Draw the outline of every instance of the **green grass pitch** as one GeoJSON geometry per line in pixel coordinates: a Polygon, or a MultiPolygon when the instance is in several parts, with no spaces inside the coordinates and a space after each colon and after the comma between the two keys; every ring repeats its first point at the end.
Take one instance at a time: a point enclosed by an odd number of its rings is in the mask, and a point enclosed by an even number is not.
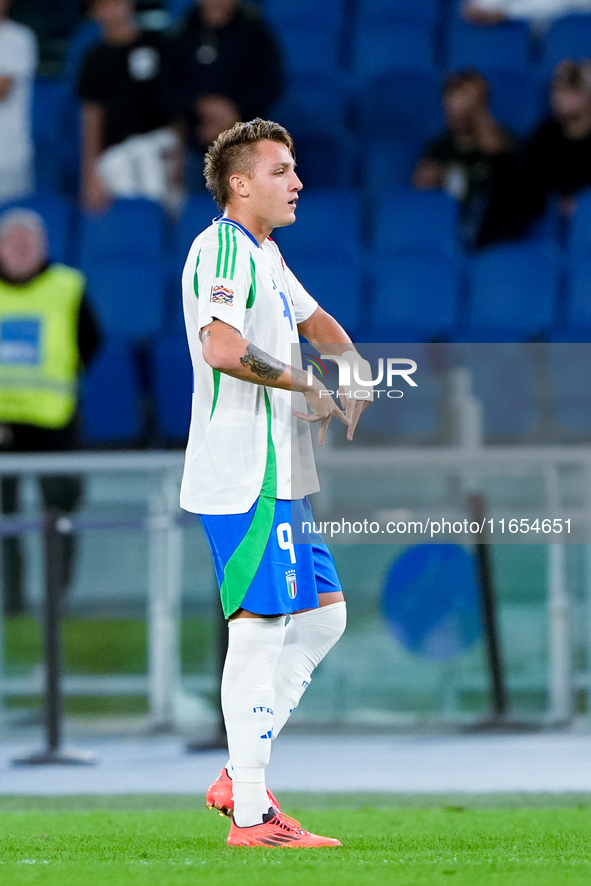
{"type": "Polygon", "coordinates": [[[48,798],[0,797],[0,884],[34,884],[53,886],[169,886],[210,883],[214,886],[352,886],[447,884],[468,886],[588,886],[591,882],[591,798],[585,795],[525,797],[513,796],[495,797],[375,796],[353,795],[282,795],[282,806],[310,830],[341,838],[342,849],[301,850],[277,849],[230,849],[224,844],[229,822],[201,808],[202,797],[178,796],[77,797],[48,798]]]}

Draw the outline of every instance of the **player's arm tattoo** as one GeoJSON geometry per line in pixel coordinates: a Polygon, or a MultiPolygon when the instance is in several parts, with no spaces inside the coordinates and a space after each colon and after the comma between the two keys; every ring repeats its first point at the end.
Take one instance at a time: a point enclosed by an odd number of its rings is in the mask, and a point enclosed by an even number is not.
{"type": "Polygon", "coordinates": [[[261,378],[274,380],[280,377],[286,369],[286,364],[279,360],[269,355],[252,344],[248,344],[246,352],[243,356],[239,358],[242,365],[250,368],[253,373],[261,378]]]}
{"type": "Polygon", "coordinates": [[[198,335],[200,343],[201,342],[202,342],[206,339],[211,336],[211,331],[210,329],[206,329],[204,330],[200,330],[198,335]]]}

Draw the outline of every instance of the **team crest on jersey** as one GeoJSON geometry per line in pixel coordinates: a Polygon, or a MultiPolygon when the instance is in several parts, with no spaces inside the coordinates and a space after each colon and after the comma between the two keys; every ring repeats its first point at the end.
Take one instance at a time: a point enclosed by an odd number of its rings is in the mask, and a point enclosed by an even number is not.
{"type": "Polygon", "coordinates": [[[297,595],[296,574],[295,570],[291,570],[286,573],[286,577],[287,589],[290,599],[294,599],[297,595]]]}
{"type": "Polygon", "coordinates": [[[219,284],[212,287],[210,301],[214,303],[229,306],[233,306],[234,290],[219,284]]]}

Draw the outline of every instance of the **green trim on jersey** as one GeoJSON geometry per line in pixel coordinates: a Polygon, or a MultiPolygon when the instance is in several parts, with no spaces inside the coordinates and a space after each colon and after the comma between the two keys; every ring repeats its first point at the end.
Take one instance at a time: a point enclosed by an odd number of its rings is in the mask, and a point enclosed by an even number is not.
{"type": "Polygon", "coordinates": [[[246,304],[246,309],[252,308],[255,302],[256,296],[256,290],[257,286],[256,281],[256,264],[251,254],[250,259],[251,283],[246,304]]]}
{"type": "Polygon", "coordinates": [[[268,543],[274,520],[277,488],[277,467],[276,454],[272,436],[272,410],[266,388],[264,392],[267,417],[267,458],[264,478],[252,521],[244,537],[226,564],[220,590],[222,605],[225,617],[229,618],[240,606],[258,570],[268,543]]]}
{"type": "Polygon", "coordinates": [[[219,370],[212,369],[213,377],[213,384],[214,388],[212,406],[210,414],[210,422],[213,417],[215,409],[217,404],[219,393],[221,374],[219,370]]]}
{"type": "Polygon", "coordinates": [[[199,298],[198,270],[201,255],[201,251],[199,251],[196,260],[194,275],[193,281],[193,285],[194,293],[197,299],[199,298]]]}
{"type": "Polygon", "coordinates": [[[269,496],[273,498],[277,498],[277,457],[272,435],[272,410],[270,400],[266,388],[264,390],[267,424],[267,458],[265,471],[260,496],[269,496]]]}
{"type": "Polygon", "coordinates": [[[218,224],[218,252],[216,268],[216,277],[220,277],[223,279],[233,279],[236,266],[238,246],[236,239],[235,230],[231,225],[225,224],[218,224]]]}

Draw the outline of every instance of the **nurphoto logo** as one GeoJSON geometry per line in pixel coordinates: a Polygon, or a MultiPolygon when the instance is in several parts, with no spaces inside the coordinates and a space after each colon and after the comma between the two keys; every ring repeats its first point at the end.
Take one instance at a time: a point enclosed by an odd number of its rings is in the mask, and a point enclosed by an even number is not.
{"type": "MultiPolygon", "coordinates": [[[[322,362],[328,360],[338,365],[339,385],[350,398],[373,400],[383,394],[390,398],[397,399],[404,395],[403,391],[394,389],[394,384],[402,378],[410,387],[418,387],[417,383],[410,377],[417,369],[417,362],[409,358],[379,357],[377,367],[377,376],[373,378],[373,371],[368,361],[356,353],[346,352],[346,355],[321,354],[320,361],[310,359],[307,368],[307,384],[313,386],[313,369],[321,367],[320,374],[326,374],[326,368],[322,362]],[[385,388],[376,387],[385,382],[385,388]]],[[[334,389],[320,392],[335,395],[334,389]]]]}

